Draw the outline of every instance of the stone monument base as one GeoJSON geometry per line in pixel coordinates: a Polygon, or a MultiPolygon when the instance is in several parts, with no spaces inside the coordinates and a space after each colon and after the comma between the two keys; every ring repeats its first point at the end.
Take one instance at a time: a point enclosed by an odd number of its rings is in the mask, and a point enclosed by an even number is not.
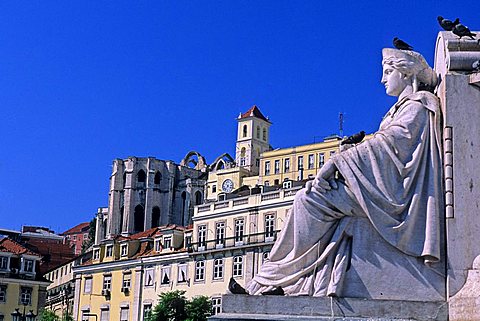
{"type": "Polygon", "coordinates": [[[223,295],[222,300],[222,313],[213,316],[208,320],[215,321],[225,320],[234,321],[261,320],[269,321],[276,320],[281,321],[300,320],[323,321],[329,320],[372,321],[444,321],[448,320],[448,307],[445,301],[430,301],[426,302],[416,301],[374,300],[355,298],[337,298],[296,296],[298,297],[274,296],[223,295]]]}

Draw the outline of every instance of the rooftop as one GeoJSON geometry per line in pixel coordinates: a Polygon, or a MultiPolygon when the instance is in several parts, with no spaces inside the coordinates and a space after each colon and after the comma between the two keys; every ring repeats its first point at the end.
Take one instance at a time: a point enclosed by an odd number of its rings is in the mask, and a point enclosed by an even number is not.
{"type": "Polygon", "coordinates": [[[256,105],[253,105],[247,112],[243,113],[239,116],[239,119],[242,119],[250,117],[256,117],[268,122],[270,122],[269,119],[264,116],[256,105]]]}

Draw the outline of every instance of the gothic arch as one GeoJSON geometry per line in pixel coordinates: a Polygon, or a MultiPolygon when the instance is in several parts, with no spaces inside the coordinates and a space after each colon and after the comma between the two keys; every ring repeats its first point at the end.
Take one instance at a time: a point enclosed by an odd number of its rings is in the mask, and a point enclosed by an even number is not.
{"type": "Polygon", "coordinates": [[[134,233],[136,233],[144,231],[145,213],[144,208],[142,205],[138,205],[135,207],[134,214],[134,233]]]}
{"type": "Polygon", "coordinates": [[[204,169],[206,166],[206,161],[204,157],[198,152],[194,151],[189,151],[186,155],[182,160],[180,163],[180,165],[200,170],[204,169]]]}

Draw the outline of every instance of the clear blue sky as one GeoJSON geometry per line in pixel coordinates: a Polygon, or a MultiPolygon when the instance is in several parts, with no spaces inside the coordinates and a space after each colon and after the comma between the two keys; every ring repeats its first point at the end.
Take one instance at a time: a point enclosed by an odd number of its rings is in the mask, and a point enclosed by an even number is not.
{"type": "Polygon", "coordinates": [[[392,37],[398,36],[411,44],[432,63],[436,36],[439,30],[435,16],[459,17],[474,30],[480,30],[480,18],[477,1],[389,1],[173,1],[1,1],[0,6],[0,95],[1,117],[0,154],[0,227],[18,229],[25,224],[48,226],[60,232],[80,222],[90,220],[98,207],[107,206],[109,181],[112,159],[130,156],[152,156],[179,162],[189,150],[197,150],[210,161],[223,152],[234,154],[237,115],[255,103],[273,121],[271,143],[275,148],[311,143],[314,139],[338,132],[338,112],[345,112],[345,135],[362,130],[375,131],[383,115],[394,100],[386,95],[381,84],[381,48],[391,45],[392,37]]]}

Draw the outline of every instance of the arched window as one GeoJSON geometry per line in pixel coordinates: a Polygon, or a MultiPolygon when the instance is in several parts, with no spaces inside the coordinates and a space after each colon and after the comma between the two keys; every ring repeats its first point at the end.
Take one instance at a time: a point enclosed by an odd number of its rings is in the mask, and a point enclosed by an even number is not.
{"type": "Polygon", "coordinates": [[[181,225],[185,225],[185,216],[184,218],[186,203],[186,195],[187,197],[185,190],[184,193],[183,191],[181,195],[182,201],[182,212],[181,221],[181,225]]]}
{"type": "Polygon", "coordinates": [[[203,199],[202,194],[200,191],[197,191],[195,194],[195,205],[199,205],[203,203],[203,199]]]}
{"type": "Polygon", "coordinates": [[[120,209],[120,224],[119,229],[120,233],[123,232],[123,228],[124,216],[124,207],[123,205],[120,209]]]}
{"type": "Polygon", "coordinates": [[[260,140],[260,126],[257,126],[256,136],[258,140],[259,138],[260,140]]]}
{"type": "Polygon", "coordinates": [[[134,214],[134,233],[136,233],[144,231],[144,222],[145,218],[144,209],[142,205],[138,205],[135,207],[134,214]]]}
{"type": "Polygon", "coordinates": [[[244,125],[243,128],[243,137],[246,137],[247,135],[247,125],[244,125]]]}
{"type": "Polygon", "coordinates": [[[152,210],[152,228],[160,226],[160,211],[159,207],[155,206],[152,210]]]}
{"type": "Polygon", "coordinates": [[[137,177],[137,182],[141,183],[142,182],[144,183],[146,180],[146,176],[145,171],[141,170],[139,172],[138,170],[137,177]]]}
{"type": "Polygon", "coordinates": [[[155,174],[154,180],[154,184],[160,184],[160,183],[162,176],[160,172],[158,170],[155,174]]]}
{"type": "Polygon", "coordinates": [[[219,160],[216,166],[216,170],[224,169],[225,167],[225,162],[223,160],[219,160]]]}
{"type": "Polygon", "coordinates": [[[267,131],[265,127],[263,130],[263,140],[266,141],[267,139],[267,131]]]}
{"type": "Polygon", "coordinates": [[[244,147],[242,147],[241,150],[241,157],[245,157],[246,152],[246,148],[244,147]]]}

